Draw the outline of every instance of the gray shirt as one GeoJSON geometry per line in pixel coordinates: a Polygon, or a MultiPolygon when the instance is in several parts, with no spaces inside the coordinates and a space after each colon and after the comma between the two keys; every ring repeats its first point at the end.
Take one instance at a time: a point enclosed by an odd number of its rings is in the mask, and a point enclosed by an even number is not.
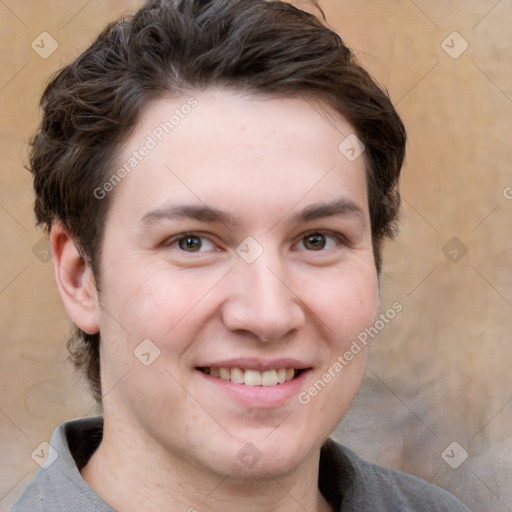
{"type": "MultiPolygon", "coordinates": [[[[468,508],[446,491],[415,477],[366,462],[350,450],[329,439],[322,447],[319,474],[319,487],[322,493],[338,512],[435,512],[469,512],[468,508]]],[[[47,468],[41,468],[14,505],[11,512],[115,512],[82,479],[80,472],[101,442],[103,422],[101,417],[76,420],[64,423],[54,432],[50,444],[53,449],[53,461],[47,468]]]]}

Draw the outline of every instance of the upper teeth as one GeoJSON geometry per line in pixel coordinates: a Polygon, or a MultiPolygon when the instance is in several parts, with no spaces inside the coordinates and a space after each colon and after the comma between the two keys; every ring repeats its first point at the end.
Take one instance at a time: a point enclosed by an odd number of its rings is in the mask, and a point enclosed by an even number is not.
{"type": "Polygon", "coordinates": [[[272,386],[292,380],[295,375],[295,369],[291,368],[287,368],[273,369],[260,372],[260,371],[248,369],[219,367],[201,368],[206,373],[212,376],[238,384],[243,384],[251,386],[272,386]]]}

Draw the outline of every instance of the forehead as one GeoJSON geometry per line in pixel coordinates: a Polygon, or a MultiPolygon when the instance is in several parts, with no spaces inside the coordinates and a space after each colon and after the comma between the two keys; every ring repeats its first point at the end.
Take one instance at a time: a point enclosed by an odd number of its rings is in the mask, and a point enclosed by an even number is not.
{"type": "Polygon", "coordinates": [[[124,210],[132,220],[150,207],[154,208],[173,201],[201,203],[232,212],[236,216],[259,212],[261,217],[269,219],[273,215],[321,200],[331,201],[345,196],[354,201],[367,213],[366,181],[364,156],[351,160],[339,148],[346,137],[354,135],[354,130],[343,117],[321,102],[303,98],[265,98],[217,89],[172,98],[165,97],[147,105],[135,130],[116,157],[114,173],[124,168],[123,177],[116,185],[112,208],[124,210]]]}

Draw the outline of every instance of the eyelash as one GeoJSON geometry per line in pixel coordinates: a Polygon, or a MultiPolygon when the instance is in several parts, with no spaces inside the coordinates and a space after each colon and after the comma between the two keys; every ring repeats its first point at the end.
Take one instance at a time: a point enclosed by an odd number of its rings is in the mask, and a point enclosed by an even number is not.
{"type": "MultiPolygon", "coordinates": [[[[166,247],[171,247],[177,244],[182,240],[189,238],[197,238],[203,240],[208,240],[212,245],[216,245],[210,238],[199,233],[193,232],[187,232],[175,236],[165,241],[163,245],[166,247]]],[[[175,248],[181,252],[186,253],[189,252],[183,250],[178,247],[175,248]]],[[[194,251],[190,251],[189,253],[194,253],[194,251]]],[[[199,252],[206,252],[204,251],[196,251],[199,252]]]]}
{"type": "MultiPolygon", "coordinates": [[[[294,245],[294,246],[302,242],[309,237],[315,235],[322,235],[336,240],[336,245],[344,244],[347,245],[348,243],[345,236],[339,233],[332,231],[320,229],[312,230],[303,234],[299,240],[294,245]]],[[[210,238],[199,233],[193,232],[187,232],[175,236],[168,240],[163,244],[167,247],[171,247],[174,245],[187,238],[195,238],[208,240],[211,244],[216,245],[210,238]]],[[[187,251],[177,248],[180,252],[187,253],[196,253],[208,252],[206,251],[187,251]]],[[[321,249],[317,251],[304,249],[308,252],[324,252],[330,249],[321,249]]]]}
{"type": "MultiPolygon", "coordinates": [[[[320,229],[316,230],[312,230],[302,235],[298,243],[302,242],[308,237],[315,235],[322,235],[326,237],[329,237],[337,241],[336,245],[343,244],[347,245],[347,241],[345,236],[339,233],[332,231],[320,229]]],[[[312,250],[307,252],[324,252],[329,249],[324,249],[317,251],[312,250]]]]}

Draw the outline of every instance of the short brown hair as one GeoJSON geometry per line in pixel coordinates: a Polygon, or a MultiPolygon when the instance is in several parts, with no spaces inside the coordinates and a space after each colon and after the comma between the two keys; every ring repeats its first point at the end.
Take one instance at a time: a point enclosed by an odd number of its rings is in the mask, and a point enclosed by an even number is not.
{"type": "MultiPolygon", "coordinates": [[[[365,146],[370,218],[376,267],[381,270],[381,248],[384,238],[393,236],[399,207],[398,180],[405,153],[405,129],[388,96],[356,61],[354,55],[337,34],[327,28],[314,16],[281,1],[251,0],[150,0],[132,16],[111,23],[75,61],[59,71],[46,88],[42,97],[43,120],[32,142],[29,167],[33,177],[36,194],[35,211],[38,222],[50,230],[53,222],[59,221],[74,239],[86,263],[91,266],[100,291],[99,264],[104,223],[112,194],[100,200],[93,192],[109,178],[116,153],[134,129],[145,106],[150,100],[170,94],[177,94],[219,86],[255,94],[285,97],[302,95],[321,100],[345,117],[365,146]]],[[[101,402],[99,334],[91,335],[78,330],[68,345],[75,366],[84,371],[96,399],[101,402]]]]}

